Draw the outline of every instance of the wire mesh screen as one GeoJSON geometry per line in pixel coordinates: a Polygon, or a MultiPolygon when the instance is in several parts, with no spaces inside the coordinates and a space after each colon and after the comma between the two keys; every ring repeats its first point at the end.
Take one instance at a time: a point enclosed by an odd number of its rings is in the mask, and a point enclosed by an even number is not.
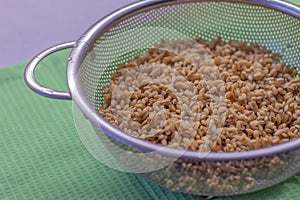
{"type": "Polygon", "coordinates": [[[80,69],[80,76],[82,85],[85,93],[93,107],[98,108],[103,102],[101,89],[103,85],[108,83],[112,73],[116,71],[118,65],[124,63],[152,47],[163,39],[165,40],[203,38],[207,40],[211,40],[217,36],[221,36],[223,40],[234,40],[243,41],[249,43],[257,43],[261,46],[265,47],[275,53],[279,53],[283,62],[298,69],[300,66],[300,36],[299,32],[300,20],[296,18],[272,9],[260,6],[234,2],[193,2],[177,1],[171,5],[165,3],[160,6],[150,7],[135,13],[131,13],[130,17],[125,17],[108,30],[95,41],[85,58],[80,69]]]}

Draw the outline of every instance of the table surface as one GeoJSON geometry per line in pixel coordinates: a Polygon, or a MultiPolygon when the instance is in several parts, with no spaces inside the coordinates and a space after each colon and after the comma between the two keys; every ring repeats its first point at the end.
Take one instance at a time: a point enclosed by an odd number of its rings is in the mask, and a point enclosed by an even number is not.
{"type": "Polygon", "coordinates": [[[28,60],[41,51],[56,44],[78,39],[82,33],[98,20],[113,11],[125,5],[137,1],[135,0],[120,0],[116,1],[112,0],[90,0],[86,1],[58,0],[45,0],[41,1],[37,0],[28,0],[24,1],[14,0],[1,0],[0,13],[0,68],[3,67],[13,65],[28,60]]]}

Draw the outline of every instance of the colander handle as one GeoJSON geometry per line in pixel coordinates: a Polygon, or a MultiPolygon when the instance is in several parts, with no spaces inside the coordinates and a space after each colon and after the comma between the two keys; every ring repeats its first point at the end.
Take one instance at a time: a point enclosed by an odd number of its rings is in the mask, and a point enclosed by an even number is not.
{"type": "Polygon", "coordinates": [[[25,82],[30,89],[40,95],[51,98],[58,99],[62,99],[71,100],[72,98],[70,93],[68,92],[58,91],[44,87],[39,83],[37,81],[34,73],[36,68],[41,61],[45,58],[51,54],[64,49],[68,48],[72,48],[76,42],[72,41],[72,42],[63,43],[49,48],[43,51],[37,55],[28,63],[24,72],[24,76],[25,82]]]}

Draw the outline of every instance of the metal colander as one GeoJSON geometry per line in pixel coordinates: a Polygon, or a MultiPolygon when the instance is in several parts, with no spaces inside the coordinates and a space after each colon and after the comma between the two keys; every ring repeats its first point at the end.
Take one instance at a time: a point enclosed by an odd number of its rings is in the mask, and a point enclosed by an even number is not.
{"type": "MultiPolygon", "coordinates": [[[[117,129],[105,121],[96,111],[103,104],[102,86],[108,83],[112,74],[116,71],[119,64],[125,63],[157,44],[162,40],[169,40],[193,38],[203,38],[210,41],[217,36],[221,36],[223,40],[235,40],[255,43],[281,55],[281,61],[300,70],[300,9],[292,4],[277,0],[215,0],[211,1],[199,0],[146,0],[125,7],[100,20],[81,36],[79,40],[53,47],[41,53],[29,63],[25,72],[26,83],[33,91],[48,97],[63,99],[72,99],[103,137],[108,137],[116,144],[129,152],[146,152],[157,151],[161,146],[134,138],[117,129]],[[73,47],[68,63],[67,70],[68,83],[70,92],[63,92],[51,90],[42,86],[34,80],[34,70],[39,61],[49,54],[67,47],[73,47]]],[[[299,171],[300,161],[300,140],[296,139],[287,143],[265,148],[243,152],[223,153],[211,153],[203,155],[201,153],[168,148],[159,151],[158,156],[151,160],[153,165],[157,164],[165,158],[174,157],[179,158],[171,164],[155,171],[140,173],[147,179],[174,190],[203,195],[230,195],[256,191],[277,183],[291,176],[299,171]]],[[[124,160],[112,153],[119,162],[126,166],[124,160]]]]}

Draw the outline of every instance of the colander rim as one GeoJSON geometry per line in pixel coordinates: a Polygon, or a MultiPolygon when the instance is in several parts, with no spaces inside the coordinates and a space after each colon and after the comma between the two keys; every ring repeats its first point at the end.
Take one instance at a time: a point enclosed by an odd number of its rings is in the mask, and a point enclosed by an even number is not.
{"type": "MultiPolygon", "coordinates": [[[[268,147],[258,149],[239,152],[202,152],[183,150],[167,147],[166,147],[139,139],[129,135],[111,125],[90,106],[82,91],[83,91],[77,77],[82,62],[92,42],[96,40],[100,33],[112,24],[117,20],[122,18],[131,13],[150,6],[155,6],[164,3],[171,3],[183,1],[194,2],[197,0],[147,0],[134,3],[117,10],[98,21],[87,30],[77,41],[71,52],[67,67],[67,78],[68,86],[74,102],[85,116],[88,119],[95,125],[104,131],[109,136],[124,144],[131,146],[146,152],[150,152],[159,150],[159,154],[166,156],[198,161],[200,160],[221,161],[238,160],[251,159],[269,156],[294,150],[300,148],[300,138],[295,139],[288,142],[268,147]]],[[[260,5],[281,11],[300,19],[300,8],[293,4],[280,0],[230,0],[226,2],[236,2],[260,5]]],[[[225,0],[213,0],[216,1],[227,1],[225,0]]],[[[206,0],[198,0],[204,2],[206,0]]]]}

